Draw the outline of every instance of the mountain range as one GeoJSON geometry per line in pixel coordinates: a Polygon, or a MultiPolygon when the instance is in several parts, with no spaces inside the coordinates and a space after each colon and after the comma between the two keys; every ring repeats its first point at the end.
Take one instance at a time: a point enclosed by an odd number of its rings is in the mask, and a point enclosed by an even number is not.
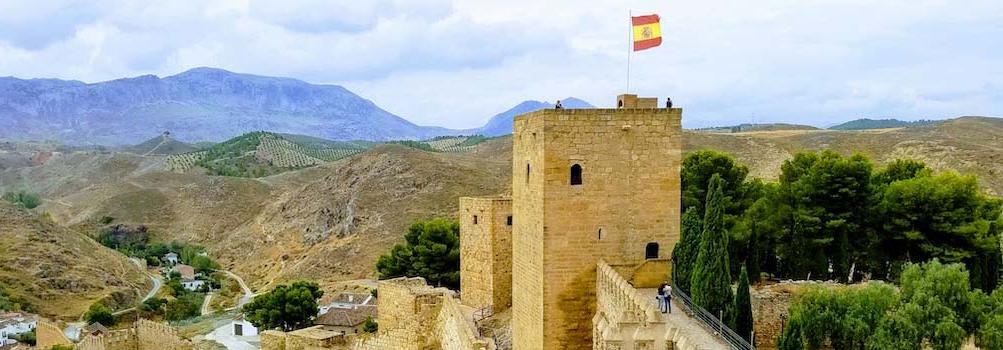
{"type": "MultiPolygon", "coordinates": [[[[511,133],[511,119],[515,115],[554,105],[538,101],[526,101],[492,118],[484,128],[457,130],[431,126],[420,126],[382,109],[372,102],[338,85],[317,85],[294,79],[235,73],[220,69],[202,67],[164,78],[148,75],[88,84],[74,80],[0,78],[0,140],[53,140],[74,145],[130,145],[145,141],[152,136],[169,130],[180,141],[221,141],[250,131],[265,131],[298,134],[334,140],[366,140],[371,141],[428,139],[435,136],[483,134],[496,135],[511,133]]],[[[568,108],[591,107],[589,103],[569,97],[563,104],[568,108]]]]}

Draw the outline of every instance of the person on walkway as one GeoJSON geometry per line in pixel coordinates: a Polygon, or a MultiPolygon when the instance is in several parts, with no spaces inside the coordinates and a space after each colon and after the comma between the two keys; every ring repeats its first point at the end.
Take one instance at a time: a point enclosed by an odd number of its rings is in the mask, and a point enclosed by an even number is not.
{"type": "Polygon", "coordinates": [[[555,109],[563,109],[563,107],[560,100],[557,100],[555,107],[555,109]]]}
{"type": "Polygon", "coordinates": [[[667,298],[665,292],[667,285],[666,283],[662,283],[657,290],[657,294],[656,298],[658,301],[658,305],[660,312],[665,313],[667,312],[667,303],[668,305],[667,298]]]}
{"type": "Polygon", "coordinates": [[[667,97],[666,100],[666,108],[672,108],[673,104],[671,98],[672,97],[667,97]]]}
{"type": "Polygon", "coordinates": [[[662,284],[666,287],[664,288],[666,289],[664,293],[665,297],[665,302],[666,306],[664,313],[666,312],[671,313],[672,288],[671,285],[666,284],[662,284]]]}

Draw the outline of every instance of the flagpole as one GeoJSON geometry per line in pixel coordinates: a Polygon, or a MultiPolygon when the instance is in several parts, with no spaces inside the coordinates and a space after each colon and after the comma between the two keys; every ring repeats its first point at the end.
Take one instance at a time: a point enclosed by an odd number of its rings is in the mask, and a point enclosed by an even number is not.
{"type": "Polygon", "coordinates": [[[630,82],[630,69],[632,45],[632,35],[633,27],[631,22],[632,20],[632,10],[628,10],[628,22],[627,49],[627,66],[626,89],[625,94],[629,94],[630,82]]]}

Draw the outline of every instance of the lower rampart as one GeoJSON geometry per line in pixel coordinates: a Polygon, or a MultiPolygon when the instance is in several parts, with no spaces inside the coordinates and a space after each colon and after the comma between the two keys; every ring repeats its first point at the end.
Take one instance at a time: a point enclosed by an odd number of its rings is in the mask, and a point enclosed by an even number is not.
{"type": "Polygon", "coordinates": [[[36,347],[40,349],[50,349],[56,345],[72,345],[72,343],[65,335],[60,327],[56,323],[43,319],[39,319],[36,326],[36,338],[37,340],[36,347]]]}
{"type": "MultiPolygon", "coordinates": [[[[654,303],[643,295],[614,268],[604,262],[600,261],[597,267],[597,310],[593,320],[593,350],[703,350],[716,348],[698,345],[705,342],[698,341],[697,337],[712,337],[714,335],[689,333],[687,328],[674,324],[661,314],[654,303]]],[[[633,269],[619,268],[626,271],[633,271],[633,269]]]]}
{"type": "Polygon", "coordinates": [[[165,324],[142,319],[136,322],[133,328],[113,331],[104,334],[93,336],[84,336],[76,346],[76,350],[193,350],[194,346],[191,342],[180,337],[175,329],[165,324]]]}

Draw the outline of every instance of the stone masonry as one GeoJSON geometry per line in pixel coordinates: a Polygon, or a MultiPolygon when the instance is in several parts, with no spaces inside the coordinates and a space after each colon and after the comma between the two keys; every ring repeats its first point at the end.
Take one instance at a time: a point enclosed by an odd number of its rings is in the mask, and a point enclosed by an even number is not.
{"type": "Polygon", "coordinates": [[[614,109],[579,109],[541,110],[517,117],[514,122],[513,147],[513,305],[512,309],[513,345],[514,350],[584,349],[593,346],[592,319],[596,312],[596,266],[600,259],[616,265],[640,265],[649,259],[665,260],[678,238],[680,209],[681,109],[635,108],[614,109]],[[574,169],[578,167],[580,184],[574,184],[574,169]]]}
{"type": "Polygon", "coordinates": [[[496,197],[460,197],[459,210],[461,257],[461,299],[463,304],[476,308],[491,307],[496,310],[508,309],[511,305],[512,259],[512,227],[513,219],[510,197],[494,196],[496,197]]]}

